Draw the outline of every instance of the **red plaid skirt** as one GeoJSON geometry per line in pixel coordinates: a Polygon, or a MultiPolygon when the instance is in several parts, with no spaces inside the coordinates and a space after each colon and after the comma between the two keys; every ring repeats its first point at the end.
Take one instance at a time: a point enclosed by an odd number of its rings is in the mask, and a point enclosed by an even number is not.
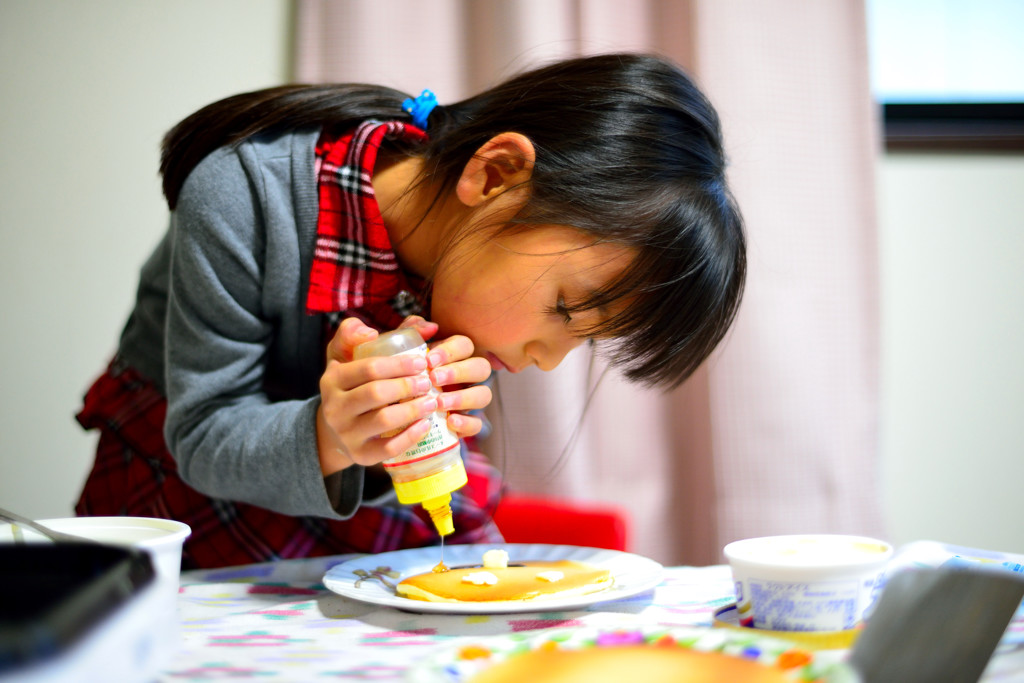
{"type": "MultiPolygon", "coordinates": [[[[152,383],[131,368],[120,367],[116,360],[89,390],[77,419],[84,428],[100,430],[96,459],[75,509],[79,516],[140,516],[173,519],[189,524],[193,532],[184,545],[182,567],[186,569],[218,567],[292,558],[351,553],[372,553],[437,544],[440,538],[420,506],[360,507],[353,517],[344,521],[315,517],[291,517],[249,504],[213,498],[197,492],[178,476],[176,463],[162,438],[167,401],[152,383]]],[[[501,536],[491,517],[501,488],[498,473],[478,454],[471,452],[466,465],[469,483],[452,496],[456,533],[445,540],[449,543],[500,543],[501,536]]]]}

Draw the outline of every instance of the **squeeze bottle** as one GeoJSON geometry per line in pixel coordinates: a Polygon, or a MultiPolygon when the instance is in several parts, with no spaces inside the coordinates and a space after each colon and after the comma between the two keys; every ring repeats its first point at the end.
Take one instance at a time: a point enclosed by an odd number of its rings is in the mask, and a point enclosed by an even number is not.
{"type": "MultiPolygon", "coordinates": [[[[439,410],[427,416],[430,423],[430,430],[418,444],[401,455],[384,461],[383,466],[391,478],[400,504],[421,504],[429,514],[440,535],[444,537],[454,532],[451,504],[451,493],[466,484],[468,480],[462,459],[459,438],[447,428],[447,412],[439,410]]],[[[401,328],[396,330],[380,334],[377,338],[359,345],[354,350],[354,359],[360,359],[375,356],[389,356],[403,354],[426,356],[428,346],[414,328],[401,328]]],[[[432,385],[428,395],[438,396],[441,392],[432,385]]],[[[401,430],[385,434],[389,436],[401,430]]],[[[422,374],[428,376],[426,369],[422,374]]]]}

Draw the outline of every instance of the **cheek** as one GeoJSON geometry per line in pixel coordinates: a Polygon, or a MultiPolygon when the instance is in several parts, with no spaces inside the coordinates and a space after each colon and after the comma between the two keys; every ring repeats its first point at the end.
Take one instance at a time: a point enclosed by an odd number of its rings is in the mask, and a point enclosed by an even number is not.
{"type": "Polygon", "coordinates": [[[464,334],[472,339],[477,346],[493,349],[514,344],[530,334],[529,328],[536,323],[537,311],[544,289],[536,284],[539,274],[535,269],[524,269],[519,262],[504,255],[498,258],[486,248],[482,248],[472,259],[460,262],[457,266],[442,269],[436,274],[432,299],[431,319],[440,325],[440,335],[464,334]]]}
{"type": "Polygon", "coordinates": [[[499,296],[493,291],[479,291],[472,288],[447,290],[442,286],[435,291],[430,318],[440,326],[439,336],[447,337],[457,333],[468,336],[476,346],[486,350],[493,350],[515,344],[527,335],[529,316],[525,310],[529,304],[520,297],[514,297],[505,293],[499,296]]]}
{"type": "Polygon", "coordinates": [[[467,335],[478,345],[492,346],[502,340],[516,335],[520,325],[521,316],[514,314],[516,310],[498,306],[490,302],[476,299],[468,293],[435,300],[432,310],[432,320],[440,325],[440,333],[447,337],[457,333],[467,335]]]}

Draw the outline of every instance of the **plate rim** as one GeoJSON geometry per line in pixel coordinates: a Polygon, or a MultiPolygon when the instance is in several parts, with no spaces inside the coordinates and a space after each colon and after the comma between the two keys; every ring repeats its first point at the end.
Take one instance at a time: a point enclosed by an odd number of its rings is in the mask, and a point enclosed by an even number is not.
{"type": "MultiPolygon", "coordinates": [[[[653,590],[664,581],[665,567],[656,560],[632,553],[610,549],[571,545],[535,543],[472,543],[445,547],[447,561],[449,552],[455,551],[461,555],[475,553],[474,557],[480,557],[485,550],[496,548],[527,553],[526,559],[530,559],[529,553],[542,549],[547,552],[570,551],[574,553],[587,552],[598,555],[597,563],[627,562],[644,571],[642,580],[622,588],[614,584],[610,589],[589,594],[538,601],[454,602],[434,602],[415,600],[391,594],[381,596],[378,591],[363,593],[347,589],[348,584],[354,584],[336,575],[361,568],[360,564],[406,554],[427,552],[437,550],[439,546],[429,546],[362,555],[334,565],[325,572],[323,582],[327,589],[341,596],[362,602],[409,612],[449,614],[489,614],[581,610],[595,604],[629,598],[653,590]]],[[[417,564],[402,569],[398,579],[429,569],[431,563],[417,564]]],[[[569,558],[587,562],[586,558],[569,558]]]]}

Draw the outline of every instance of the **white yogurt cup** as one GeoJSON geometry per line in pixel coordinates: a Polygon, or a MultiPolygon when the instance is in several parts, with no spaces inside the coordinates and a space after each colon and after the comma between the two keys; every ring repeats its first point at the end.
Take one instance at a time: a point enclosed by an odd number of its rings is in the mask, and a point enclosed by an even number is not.
{"type": "Polygon", "coordinates": [[[740,624],[756,628],[783,631],[840,631],[856,627],[863,619],[880,592],[885,568],[893,552],[892,546],[886,542],[868,537],[840,535],[785,535],[741,540],[729,544],[723,549],[733,572],[740,624]]]}

